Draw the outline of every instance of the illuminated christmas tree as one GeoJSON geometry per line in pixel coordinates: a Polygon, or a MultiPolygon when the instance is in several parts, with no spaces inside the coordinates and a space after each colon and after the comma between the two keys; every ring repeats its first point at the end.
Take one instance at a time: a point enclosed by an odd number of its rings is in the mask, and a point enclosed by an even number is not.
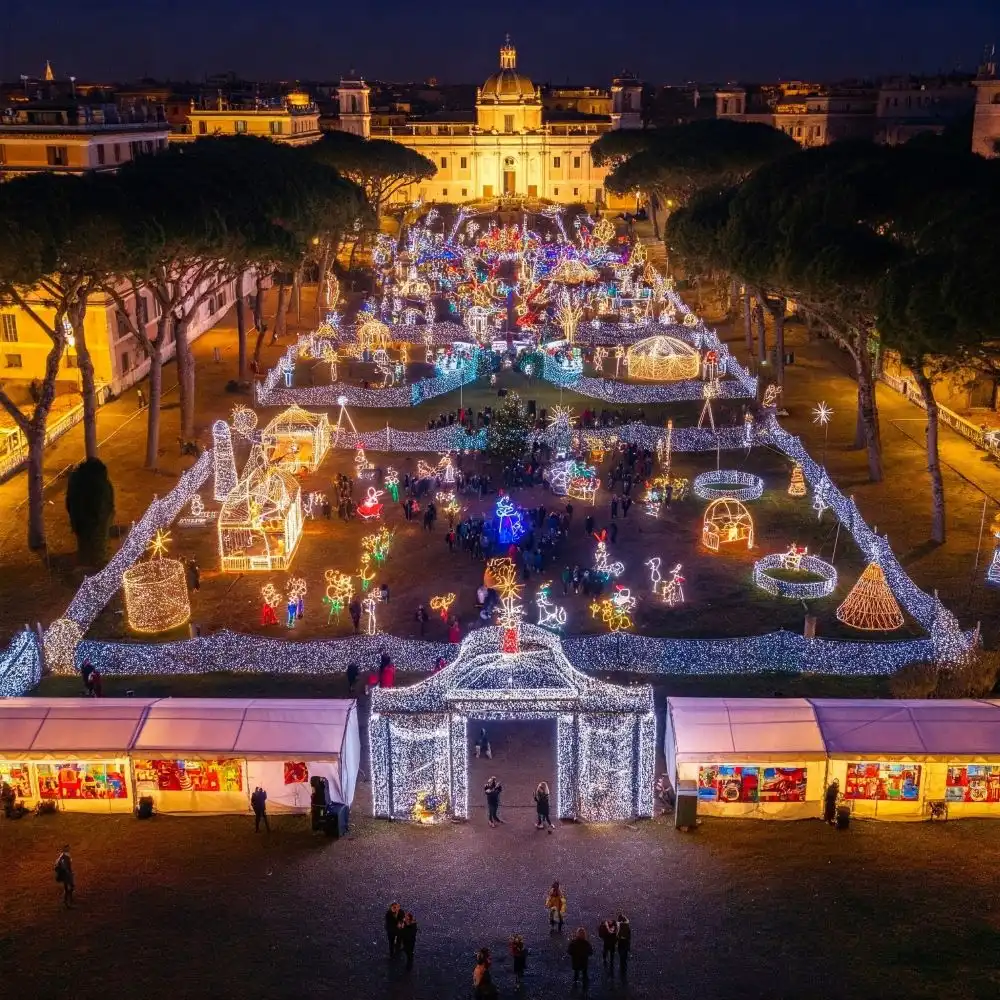
{"type": "Polygon", "coordinates": [[[807,491],[803,471],[801,466],[797,462],[792,469],[790,484],[788,490],[788,495],[796,497],[805,496],[807,491]]]}
{"type": "Polygon", "coordinates": [[[891,631],[902,627],[904,620],[902,612],[885,578],[884,572],[877,561],[873,561],[867,567],[836,612],[837,619],[850,627],[866,631],[891,631]]]}

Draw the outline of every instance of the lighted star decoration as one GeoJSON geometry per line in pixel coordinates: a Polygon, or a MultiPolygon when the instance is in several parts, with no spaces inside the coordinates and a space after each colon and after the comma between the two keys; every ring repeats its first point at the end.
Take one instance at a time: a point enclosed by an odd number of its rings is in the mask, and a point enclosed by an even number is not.
{"type": "Polygon", "coordinates": [[[568,429],[572,427],[576,418],[574,408],[557,404],[549,408],[548,417],[548,422],[551,427],[557,427],[561,429],[568,429]]]}
{"type": "Polygon", "coordinates": [[[171,538],[170,532],[162,529],[158,529],[148,545],[148,549],[151,557],[163,558],[168,549],[171,538]]]}
{"type": "Polygon", "coordinates": [[[821,401],[812,410],[813,418],[813,422],[818,425],[825,426],[829,423],[834,411],[826,403],[821,401]]]}

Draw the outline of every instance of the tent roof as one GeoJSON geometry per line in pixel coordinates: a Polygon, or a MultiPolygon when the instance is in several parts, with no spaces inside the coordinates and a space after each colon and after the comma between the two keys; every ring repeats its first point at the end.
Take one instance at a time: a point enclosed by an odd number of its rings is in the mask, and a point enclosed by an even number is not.
{"type": "Polygon", "coordinates": [[[249,757],[268,756],[327,758],[340,755],[350,717],[357,704],[352,700],[312,699],[203,699],[170,698],[160,699],[21,698],[0,700],[0,754],[9,757],[18,754],[161,752],[224,754],[249,757]]]}
{"type": "Polygon", "coordinates": [[[811,704],[803,699],[746,699],[668,698],[668,707],[676,748],[676,759],[681,762],[706,762],[753,758],[762,762],[772,757],[795,757],[799,759],[823,759],[827,753],[811,704]]]}
{"type": "Polygon", "coordinates": [[[812,703],[830,755],[944,755],[952,757],[975,755],[1000,755],[1000,704],[983,701],[955,700],[861,700],[853,701],[814,699],[812,703]]]}

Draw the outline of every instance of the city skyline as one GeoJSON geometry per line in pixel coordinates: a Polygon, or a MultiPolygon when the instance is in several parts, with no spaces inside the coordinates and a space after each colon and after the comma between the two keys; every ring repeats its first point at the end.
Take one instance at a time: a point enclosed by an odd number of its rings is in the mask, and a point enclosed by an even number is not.
{"type": "Polygon", "coordinates": [[[626,67],[648,82],[863,78],[903,73],[974,72],[985,48],[1000,35],[1000,7],[985,0],[964,0],[948,6],[928,0],[882,2],[873,12],[860,0],[796,11],[768,0],[751,11],[729,0],[707,8],[682,7],[675,10],[638,6],[630,24],[604,24],[605,8],[589,0],[574,5],[571,23],[560,11],[536,11],[521,1],[495,14],[438,2],[416,10],[388,0],[378,23],[393,22],[395,37],[408,40],[402,51],[375,35],[372,13],[308,3],[282,13],[283,32],[274,33],[272,9],[257,3],[216,2],[209,10],[188,0],[150,0],[140,8],[117,0],[108,0],[98,22],[92,12],[59,0],[42,9],[18,0],[0,46],[0,78],[11,80],[24,73],[39,73],[48,59],[58,75],[110,82],[144,77],[199,80],[208,74],[231,70],[248,79],[334,79],[352,69],[370,79],[419,80],[435,77],[443,83],[477,83],[495,62],[497,45],[508,31],[518,48],[519,67],[539,82],[605,82],[626,67]],[[159,23],[171,26],[166,32],[148,30],[159,23]]]}

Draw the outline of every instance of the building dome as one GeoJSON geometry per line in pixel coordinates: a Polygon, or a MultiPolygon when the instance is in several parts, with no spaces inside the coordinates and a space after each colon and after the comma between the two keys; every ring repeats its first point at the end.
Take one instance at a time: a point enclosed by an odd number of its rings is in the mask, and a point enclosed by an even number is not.
{"type": "Polygon", "coordinates": [[[491,75],[480,88],[479,101],[493,103],[516,104],[536,101],[538,97],[535,85],[529,78],[516,71],[516,50],[511,43],[508,35],[507,41],[500,51],[500,71],[491,75]]]}

